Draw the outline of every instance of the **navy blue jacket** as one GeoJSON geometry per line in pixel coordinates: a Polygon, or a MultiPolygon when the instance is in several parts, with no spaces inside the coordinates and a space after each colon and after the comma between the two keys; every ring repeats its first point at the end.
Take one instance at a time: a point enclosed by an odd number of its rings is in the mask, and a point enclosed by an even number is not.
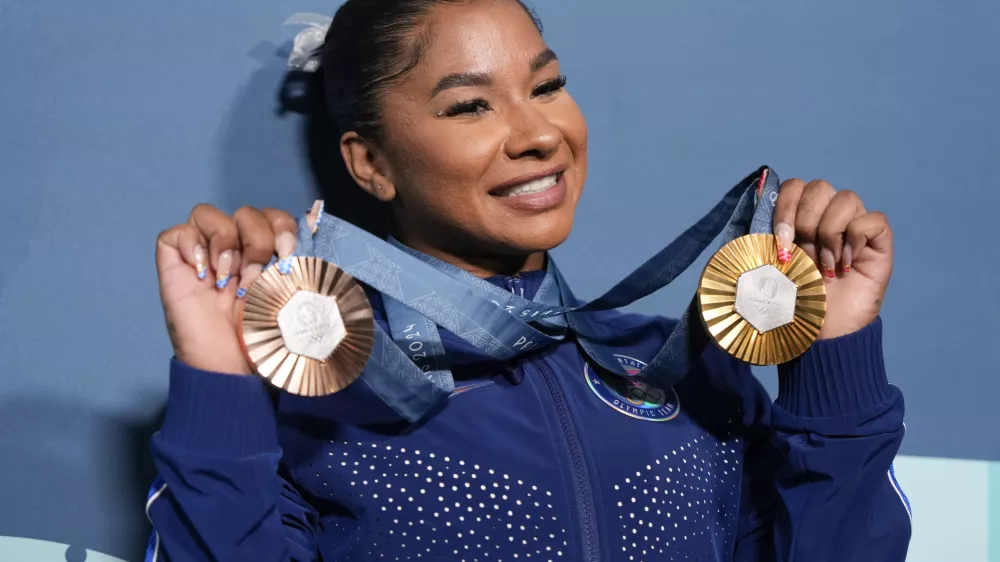
{"type": "MultiPolygon", "coordinates": [[[[891,471],[903,433],[903,397],[887,380],[882,356],[880,319],[855,334],[815,343],[802,357],[779,367],[779,395],[773,403],[749,369],[713,346],[708,346],[692,372],[673,389],[656,389],[633,380],[604,376],[589,368],[572,340],[510,364],[485,363],[463,340],[442,332],[458,386],[443,410],[419,425],[393,424],[390,411],[360,382],[321,400],[274,393],[260,378],[201,372],[173,360],[166,420],[151,445],[159,475],[146,508],[155,528],[148,558],[158,561],[312,561],[481,560],[823,562],[904,562],[910,535],[910,508],[891,471]]],[[[659,349],[674,321],[615,312],[600,313],[601,325],[620,342],[620,362],[637,369],[659,349]]],[[[531,299],[541,273],[492,280],[531,299]]],[[[370,295],[382,323],[379,296],[370,295]]]]}

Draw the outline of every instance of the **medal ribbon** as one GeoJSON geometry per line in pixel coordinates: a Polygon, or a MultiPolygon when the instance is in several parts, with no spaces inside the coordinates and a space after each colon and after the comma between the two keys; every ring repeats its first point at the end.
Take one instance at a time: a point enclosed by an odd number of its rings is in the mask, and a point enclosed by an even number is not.
{"type": "MultiPolygon", "coordinates": [[[[574,297],[551,257],[547,260],[546,275],[534,298],[529,300],[494,285],[455,266],[407,248],[391,238],[388,242],[332,215],[322,214],[315,234],[303,216],[300,220],[296,255],[313,256],[333,263],[350,275],[383,294],[390,334],[386,334],[376,323],[374,348],[360,379],[403,418],[415,422],[439,406],[455,388],[438,329],[444,328],[471,344],[484,355],[499,360],[509,360],[564,340],[571,331],[589,359],[608,371],[630,377],[614,356],[610,343],[603,342],[587,313],[623,307],[664,287],[686,270],[721,232],[724,244],[748,233],[771,233],[773,212],[778,190],[778,177],[764,166],[732,188],[709,213],[599,298],[583,304],[574,297]]],[[[636,376],[664,389],[674,385],[689,371],[699,329],[691,329],[693,300],[657,354],[636,376]]]]}

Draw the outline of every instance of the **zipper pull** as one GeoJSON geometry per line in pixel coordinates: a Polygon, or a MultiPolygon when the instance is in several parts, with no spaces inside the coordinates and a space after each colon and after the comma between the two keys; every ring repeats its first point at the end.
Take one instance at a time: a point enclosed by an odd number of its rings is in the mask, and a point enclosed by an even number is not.
{"type": "Polygon", "coordinates": [[[508,277],[507,281],[508,288],[514,295],[523,297],[524,293],[523,280],[518,276],[511,276],[513,277],[508,277]]]}

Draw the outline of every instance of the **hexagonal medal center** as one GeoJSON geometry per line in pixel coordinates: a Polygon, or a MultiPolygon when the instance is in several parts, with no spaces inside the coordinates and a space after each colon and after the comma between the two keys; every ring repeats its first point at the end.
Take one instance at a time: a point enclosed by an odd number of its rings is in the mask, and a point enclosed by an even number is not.
{"type": "Polygon", "coordinates": [[[310,291],[300,290],[293,295],[277,314],[277,322],[286,348],[293,353],[320,361],[326,360],[338,345],[346,336],[346,329],[335,298],[310,291]]]}
{"type": "Polygon", "coordinates": [[[797,290],[797,286],[773,265],[765,265],[743,273],[737,281],[735,304],[736,311],[752,326],[760,332],[766,332],[792,322],[794,318],[797,290]]]}

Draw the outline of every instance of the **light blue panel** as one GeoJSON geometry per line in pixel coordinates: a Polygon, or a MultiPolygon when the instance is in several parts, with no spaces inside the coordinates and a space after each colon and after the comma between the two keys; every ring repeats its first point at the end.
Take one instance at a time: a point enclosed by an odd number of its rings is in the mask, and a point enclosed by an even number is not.
{"type": "Polygon", "coordinates": [[[994,562],[989,556],[989,532],[987,528],[991,506],[987,496],[991,471],[997,470],[990,462],[901,456],[895,460],[895,475],[913,508],[912,535],[906,562],[994,562]]]}
{"type": "Polygon", "coordinates": [[[989,546],[989,558],[990,562],[1000,562],[1000,463],[991,463],[989,469],[988,496],[989,508],[988,526],[989,546]]]}
{"type": "Polygon", "coordinates": [[[39,540],[0,536],[0,560],[6,561],[31,562],[128,562],[124,560],[93,551],[86,551],[80,548],[58,543],[39,540]]]}

